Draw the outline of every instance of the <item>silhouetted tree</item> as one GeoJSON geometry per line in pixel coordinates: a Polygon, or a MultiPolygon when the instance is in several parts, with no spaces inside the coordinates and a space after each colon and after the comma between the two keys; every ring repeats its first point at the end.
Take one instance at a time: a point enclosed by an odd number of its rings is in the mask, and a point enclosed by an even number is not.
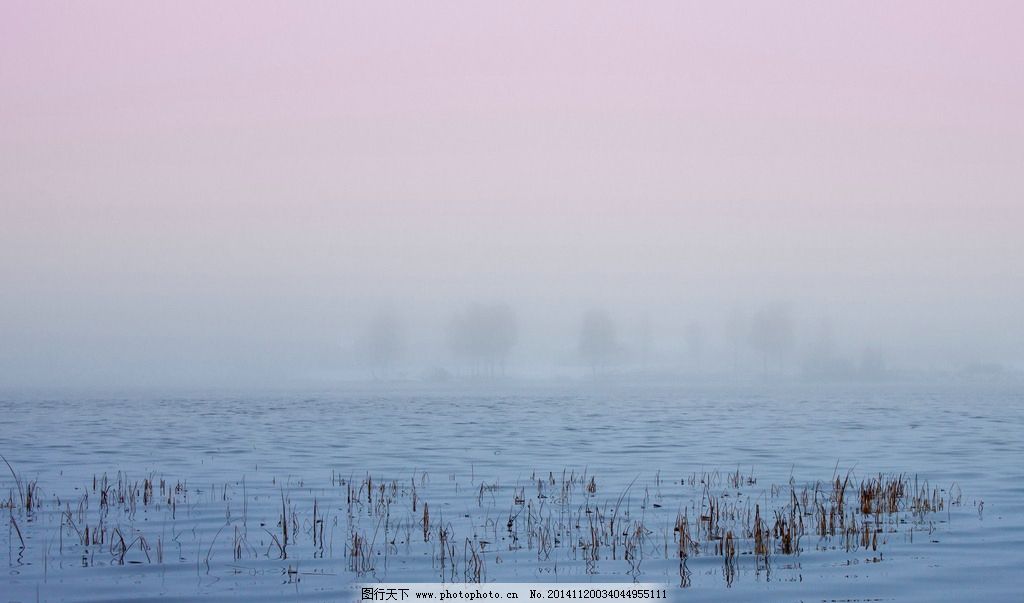
{"type": "Polygon", "coordinates": [[[739,358],[741,345],[748,334],[745,317],[737,310],[733,310],[727,319],[725,325],[725,335],[732,359],[732,368],[734,373],[739,373],[739,358]]]}
{"type": "Polygon", "coordinates": [[[807,354],[803,364],[803,376],[810,380],[841,380],[848,379],[854,376],[852,367],[846,358],[841,356],[836,350],[831,322],[826,319],[822,319],[813,340],[807,350],[807,354]]]}
{"type": "Polygon", "coordinates": [[[364,364],[369,367],[372,375],[375,379],[379,377],[386,377],[395,364],[404,352],[405,341],[402,326],[399,320],[391,313],[382,311],[373,318],[356,342],[356,350],[364,364]]]}
{"type": "Polygon", "coordinates": [[[592,374],[596,376],[598,369],[607,365],[620,348],[617,338],[614,325],[610,317],[606,312],[599,310],[591,310],[584,317],[579,336],[578,349],[581,358],[591,366],[592,374]]]}
{"type": "Polygon", "coordinates": [[[639,356],[641,367],[646,370],[649,367],[652,355],[653,341],[654,339],[652,326],[649,314],[642,315],[637,334],[639,356]]]}
{"type": "Polygon", "coordinates": [[[749,342],[752,348],[762,356],[764,372],[767,372],[769,356],[776,356],[781,370],[783,357],[791,348],[794,342],[793,325],[788,306],[778,303],[765,306],[752,316],[749,338],[749,342]]]}
{"type": "Polygon", "coordinates": [[[704,345],[704,331],[700,324],[696,323],[689,323],[686,328],[684,335],[693,369],[700,372],[704,345]]]}
{"type": "Polygon", "coordinates": [[[862,379],[871,380],[877,380],[886,378],[889,373],[886,364],[883,352],[878,348],[874,347],[865,347],[862,353],[859,371],[862,379]]]}
{"type": "Polygon", "coordinates": [[[504,375],[509,354],[517,341],[518,327],[515,313],[508,305],[501,303],[488,304],[476,303],[454,317],[450,323],[448,333],[449,345],[454,355],[469,360],[474,375],[484,374],[493,375],[499,370],[504,375]]]}

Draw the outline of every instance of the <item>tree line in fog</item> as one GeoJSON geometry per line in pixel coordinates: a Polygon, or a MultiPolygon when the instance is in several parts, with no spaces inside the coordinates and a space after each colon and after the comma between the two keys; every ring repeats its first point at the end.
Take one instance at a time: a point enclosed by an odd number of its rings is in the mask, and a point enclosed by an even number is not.
{"type": "MultiPolygon", "coordinates": [[[[647,317],[625,334],[616,318],[605,309],[595,308],[583,311],[560,345],[562,365],[596,377],[625,372],[747,373],[769,375],[798,374],[811,379],[883,379],[890,374],[882,351],[875,347],[863,347],[856,353],[842,352],[833,340],[830,325],[826,320],[799,341],[792,311],[786,303],[772,303],[745,314],[734,312],[724,322],[711,325],[693,321],[671,332],[656,331],[647,317]]],[[[355,364],[369,377],[379,380],[411,375],[440,379],[451,377],[499,377],[514,373],[513,357],[520,342],[521,323],[513,307],[500,303],[472,303],[454,312],[439,330],[437,353],[428,359],[409,357],[408,325],[395,312],[379,311],[352,340],[355,364]]]]}

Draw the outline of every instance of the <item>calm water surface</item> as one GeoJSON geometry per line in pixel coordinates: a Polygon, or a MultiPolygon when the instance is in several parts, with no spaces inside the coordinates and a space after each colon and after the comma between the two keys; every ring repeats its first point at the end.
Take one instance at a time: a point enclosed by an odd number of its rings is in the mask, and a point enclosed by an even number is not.
{"type": "Polygon", "coordinates": [[[486,581],[665,582],[673,599],[819,601],[1024,600],[1020,578],[1024,560],[1024,394],[1019,386],[724,387],[596,385],[592,386],[400,387],[294,394],[222,395],[109,395],[6,393],[0,399],[0,451],[19,475],[21,487],[1,464],[0,493],[5,502],[0,548],[7,565],[0,581],[0,601],[193,599],[351,599],[352,585],[362,582],[463,580],[477,576],[486,581]],[[741,554],[730,578],[711,542],[688,558],[684,588],[672,531],[678,512],[695,521],[709,492],[741,508],[771,507],[784,498],[772,485],[800,487],[849,473],[854,483],[890,471],[929,484],[951,506],[919,518],[903,512],[875,548],[843,546],[839,539],[805,535],[795,556],[773,552],[765,569],[755,555],[741,554]],[[590,560],[575,534],[557,534],[558,542],[535,542],[523,517],[513,538],[506,522],[522,508],[542,521],[570,522],[615,508],[626,529],[643,525],[638,551],[602,550],[590,560]],[[456,554],[441,565],[439,527],[445,530],[456,554]],[[353,559],[353,534],[365,537],[366,560],[353,559]],[[423,537],[422,503],[429,504],[431,533],[423,537]],[[34,509],[21,504],[30,483],[36,484],[34,509]],[[291,529],[283,547],[282,513],[291,529]],[[739,488],[729,481],[738,470],[744,479],[739,488]]]}

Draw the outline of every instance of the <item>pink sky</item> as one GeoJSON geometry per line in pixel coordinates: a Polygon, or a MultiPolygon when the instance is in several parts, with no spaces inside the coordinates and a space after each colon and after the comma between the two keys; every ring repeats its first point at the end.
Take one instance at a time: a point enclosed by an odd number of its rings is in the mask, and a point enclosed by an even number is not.
{"type": "MultiPolygon", "coordinates": [[[[362,201],[476,201],[502,195],[497,185],[514,186],[521,198],[543,202],[643,196],[651,201],[800,198],[825,203],[835,194],[871,201],[861,190],[871,180],[926,188],[921,193],[941,193],[947,186],[934,184],[947,168],[1014,171],[1006,152],[1019,153],[1024,99],[1024,43],[1018,34],[1024,15],[1021,3],[678,3],[342,3],[70,3],[4,2],[0,47],[5,157],[27,172],[80,169],[99,179],[123,161],[151,170],[232,156],[232,161],[280,167],[289,181],[295,162],[332,194],[335,185],[362,201]],[[927,176],[890,173],[933,168],[927,176]],[[669,164],[688,175],[664,174],[669,164]]],[[[249,166],[219,166],[231,178],[249,166]]]]}
{"type": "MultiPolygon", "coordinates": [[[[320,307],[313,299],[416,295],[423,299],[524,295],[540,307],[552,299],[635,308],[638,286],[659,304],[673,305],[699,285],[706,299],[688,302],[704,310],[741,297],[787,298],[851,307],[850,292],[865,292],[869,314],[918,315],[901,304],[937,303],[944,312],[965,305],[995,313],[987,332],[1018,316],[1009,300],[1021,292],[1024,209],[1024,3],[1016,2],[428,2],[0,2],[0,276],[21,293],[0,298],[0,330],[24,339],[84,332],[95,311],[126,331],[169,320],[168,330],[205,331],[225,309],[251,299],[251,322],[285,314],[289,305],[320,307]],[[189,322],[189,311],[202,304],[211,309],[202,323],[189,322]]],[[[295,330],[318,334],[320,326],[302,323],[295,330]]],[[[962,316],[957,333],[973,328],[962,316]]]]}

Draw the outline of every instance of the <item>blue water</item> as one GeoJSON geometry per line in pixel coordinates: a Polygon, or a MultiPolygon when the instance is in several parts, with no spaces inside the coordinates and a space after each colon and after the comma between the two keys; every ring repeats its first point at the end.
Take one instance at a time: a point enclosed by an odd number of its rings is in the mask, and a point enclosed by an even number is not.
{"type": "MultiPolygon", "coordinates": [[[[642,581],[669,584],[674,599],[924,601],[960,599],[1021,601],[1020,568],[1024,566],[1024,496],[1020,462],[1024,457],[1024,394],[1018,386],[885,385],[820,388],[807,385],[662,386],[603,383],[524,385],[498,382],[440,386],[405,384],[307,392],[169,394],[155,391],[124,394],[6,392],[0,400],[0,451],[18,474],[22,490],[1,463],[0,490],[8,526],[0,531],[0,553],[8,558],[0,583],[0,601],[178,599],[352,599],[352,586],[359,582],[460,580],[564,582],[642,581]],[[687,559],[688,583],[683,587],[672,526],[681,511],[695,522],[706,490],[745,507],[775,508],[787,501],[791,481],[797,488],[849,474],[853,484],[880,473],[901,473],[939,492],[945,508],[916,518],[906,511],[884,533],[876,549],[842,546],[838,539],[804,535],[797,555],[774,551],[763,568],[745,538],[731,580],[710,541],[687,559]],[[555,542],[528,542],[526,522],[513,540],[506,523],[519,508],[554,524],[618,505],[625,527],[642,523],[644,534],[631,560],[607,547],[589,561],[572,527],[555,542]],[[152,478],[154,499],[99,504],[104,473],[111,495],[152,478]],[[386,518],[376,502],[351,502],[348,488],[363,488],[368,477],[386,487],[386,518]],[[352,534],[372,539],[367,564],[352,567],[352,534]],[[439,525],[455,544],[454,565],[439,565],[439,525]],[[558,497],[565,480],[594,477],[595,492],[573,480],[568,497],[558,497]],[[83,525],[102,530],[105,542],[82,544],[83,525]],[[27,511],[21,503],[30,481],[37,485],[37,506],[27,511]],[[429,503],[432,532],[423,538],[422,502],[429,503]],[[288,544],[282,548],[282,505],[291,528],[288,544]],[[738,471],[745,479],[738,489],[727,478],[738,471]],[[411,491],[415,484],[418,509],[413,513],[411,491]],[[479,565],[468,562],[471,550],[478,551],[479,565]]],[[[739,535],[740,520],[725,520],[739,535]]]]}

